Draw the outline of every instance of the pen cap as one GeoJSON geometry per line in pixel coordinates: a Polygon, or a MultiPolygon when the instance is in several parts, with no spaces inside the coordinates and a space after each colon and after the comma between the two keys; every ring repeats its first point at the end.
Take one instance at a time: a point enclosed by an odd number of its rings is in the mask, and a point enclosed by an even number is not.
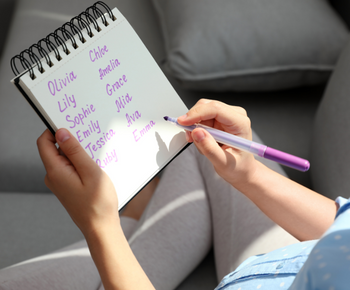
{"type": "Polygon", "coordinates": [[[289,154],[269,147],[267,147],[265,153],[263,157],[270,160],[277,162],[284,165],[304,172],[308,170],[310,167],[310,162],[306,160],[289,154]]]}

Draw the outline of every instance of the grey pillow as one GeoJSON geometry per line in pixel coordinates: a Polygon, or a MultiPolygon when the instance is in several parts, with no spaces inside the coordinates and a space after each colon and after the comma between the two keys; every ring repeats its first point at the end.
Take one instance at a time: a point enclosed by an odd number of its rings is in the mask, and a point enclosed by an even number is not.
{"type": "Polygon", "coordinates": [[[253,91],[282,89],[305,85],[312,85],[322,83],[327,80],[340,52],[344,46],[347,39],[348,32],[346,26],[326,0],[183,0],[152,0],[155,6],[159,16],[164,36],[167,56],[166,61],[166,69],[187,88],[199,90],[226,91],[253,91]]]}
{"type": "Polygon", "coordinates": [[[319,107],[315,118],[312,139],[310,164],[311,164],[310,170],[313,186],[315,190],[333,199],[339,196],[349,197],[350,181],[350,83],[349,79],[350,75],[350,41],[344,50],[333,73],[319,107]]]}

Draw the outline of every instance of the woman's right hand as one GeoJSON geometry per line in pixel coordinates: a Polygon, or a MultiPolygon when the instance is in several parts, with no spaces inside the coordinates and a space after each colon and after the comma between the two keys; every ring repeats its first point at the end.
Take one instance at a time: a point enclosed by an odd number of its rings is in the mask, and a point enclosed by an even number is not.
{"type": "MultiPolygon", "coordinates": [[[[186,133],[188,142],[194,142],[199,151],[208,158],[213,165],[217,173],[228,182],[234,186],[238,183],[245,183],[255,171],[256,161],[252,154],[236,149],[226,145],[219,145],[211,135],[205,130],[197,127],[194,131],[186,133]]],[[[241,107],[231,106],[218,101],[202,99],[197,102],[195,106],[190,109],[187,114],[178,118],[178,122],[183,125],[188,126],[199,123],[227,132],[252,141],[252,136],[251,123],[245,110],[241,107]]]]}

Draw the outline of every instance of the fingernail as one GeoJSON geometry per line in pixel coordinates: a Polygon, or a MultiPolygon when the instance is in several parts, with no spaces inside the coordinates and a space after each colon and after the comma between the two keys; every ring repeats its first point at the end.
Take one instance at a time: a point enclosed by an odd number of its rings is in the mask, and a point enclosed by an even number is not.
{"type": "Polygon", "coordinates": [[[195,130],[192,134],[192,135],[196,142],[198,142],[198,143],[204,140],[206,136],[205,137],[205,133],[201,130],[195,130]]]}
{"type": "Polygon", "coordinates": [[[184,115],[183,115],[179,117],[178,118],[178,119],[183,120],[184,120],[189,116],[186,114],[184,115]]]}
{"type": "Polygon", "coordinates": [[[191,139],[190,140],[191,133],[189,131],[185,131],[186,133],[186,138],[187,142],[192,142],[190,141],[191,139]]]}
{"type": "Polygon", "coordinates": [[[61,129],[57,131],[55,135],[56,139],[59,143],[62,143],[66,141],[70,138],[70,136],[69,132],[65,129],[61,129]]]}

